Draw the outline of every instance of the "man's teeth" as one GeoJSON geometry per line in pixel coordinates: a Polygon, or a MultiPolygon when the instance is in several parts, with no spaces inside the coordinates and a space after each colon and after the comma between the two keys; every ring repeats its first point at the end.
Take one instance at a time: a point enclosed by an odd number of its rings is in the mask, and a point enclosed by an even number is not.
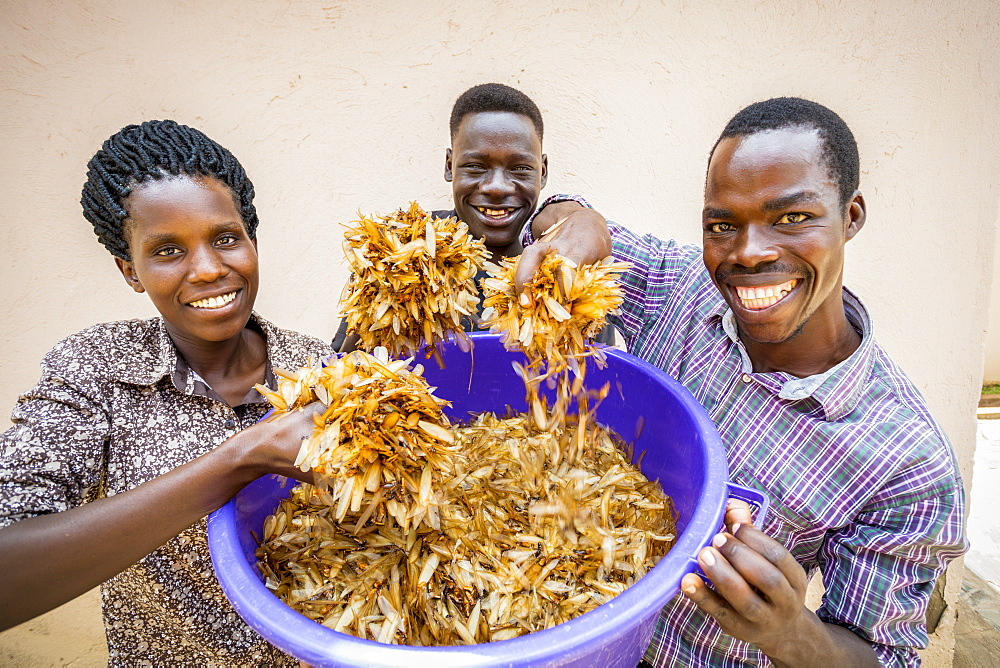
{"type": "Polygon", "coordinates": [[[234,300],[236,296],[236,291],[219,296],[208,298],[188,303],[190,307],[210,309],[219,308],[226,305],[234,300]]]}
{"type": "Polygon", "coordinates": [[[508,215],[514,209],[510,208],[498,209],[494,209],[483,207],[477,207],[476,208],[485,215],[496,218],[502,217],[508,215]]]}
{"type": "Polygon", "coordinates": [[[753,310],[759,310],[770,307],[786,296],[794,287],[798,280],[794,279],[779,285],[755,287],[748,287],[736,286],[737,294],[743,306],[748,309],[753,310]]]}

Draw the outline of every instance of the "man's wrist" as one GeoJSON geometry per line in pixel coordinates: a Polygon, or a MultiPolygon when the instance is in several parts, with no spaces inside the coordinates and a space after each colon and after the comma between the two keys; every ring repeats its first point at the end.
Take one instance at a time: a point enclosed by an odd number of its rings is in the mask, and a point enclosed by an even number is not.
{"type": "Polygon", "coordinates": [[[555,194],[546,198],[530,218],[522,231],[521,238],[522,246],[526,247],[533,243],[538,239],[540,235],[536,235],[533,226],[535,220],[544,209],[550,205],[565,202],[575,202],[581,206],[587,208],[593,208],[585,198],[579,195],[571,194],[555,194]]]}
{"type": "Polygon", "coordinates": [[[539,207],[539,211],[549,205],[561,202],[573,201],[586,208],[593,208],[587,200],[582,196],[574,194],[555,194],[546,198],[539,207]]]}
{"type": "Polygon", "coordinates": [[[777,668],[797,666],[855,665],[878,665],[878,659],[870,645],[858,635],[843,627],[823,621],[813,612],[803,607],[803,612],[789,630],[774,644],[762,644],[758,646],[777,668]]]}

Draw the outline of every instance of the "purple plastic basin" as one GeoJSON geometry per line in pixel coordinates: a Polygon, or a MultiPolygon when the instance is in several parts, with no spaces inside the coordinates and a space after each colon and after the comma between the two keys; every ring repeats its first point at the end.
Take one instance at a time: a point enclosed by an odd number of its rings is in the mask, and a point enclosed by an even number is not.
{"type": "MultiPolygon", "coordinates": [[[[312,666],[568,666],[635,667],[649,642],[660,610],[679,591],[680,578],[697,567],[695,557],[721,527],[727,495],[728,466],[718,433],[702,407],[682,386],[655,367],[624,352],[609,349],[607,369],[588,369],[587,386],[597,388],[610,381],[611,390],[597,411],[598,420],[633,442],[635,457],[646,451],[640,467],[648,477],[658,479],[676,507],[678,539],[670,552],[646,576],[615,599],[582,616],[553,628],[506,641],[454,647],[418,647],[381,644],[333,631],[293,611],[266,588],[255,564],[253,531],[260,535],[264,520],[288,494],[293,484],[279,476],[266,476],[245,487],[235,498],[208,518],[208,536],[212,559],[220,584],[240,616],[270,643],[312,666]]],[[[471,412],[504,411],[507,404],[518,410],[525,410],[523,383],[510,365],[524,356],[506,351],[496,336],[474,333],[475,349],[468,355],[452,345],[443,348],[444,369],[427,360],[426,377],[439,396],[452,402],[448,417],[461,420],[471,412]]]]}

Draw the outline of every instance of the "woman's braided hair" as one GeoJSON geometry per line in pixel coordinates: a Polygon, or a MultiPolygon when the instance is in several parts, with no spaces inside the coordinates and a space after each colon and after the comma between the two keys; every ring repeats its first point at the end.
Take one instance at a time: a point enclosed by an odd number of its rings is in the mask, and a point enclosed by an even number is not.
{"type": "Polygon", "coordinates": [[[229,186],[249,236],[253,239],[258,223],[258,217],[253,203],[254,189],[243,168],[232,153],[199,131],[171,120],[160,120],[127,126],[110,137],[90,161],[81,200],[84,216],[93,226],[97,237],[114,256],[131,261],[126,231],[128,213],[124,205],[126,198],[135,187],[147,181],[180,175],[214,177],[229,186]]]}

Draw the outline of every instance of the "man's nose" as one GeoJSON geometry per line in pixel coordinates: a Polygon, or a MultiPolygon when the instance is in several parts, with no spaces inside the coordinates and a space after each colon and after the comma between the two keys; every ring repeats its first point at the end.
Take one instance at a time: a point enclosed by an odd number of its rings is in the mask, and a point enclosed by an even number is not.
{"type": "Polygon", "coordinates": [[[500,197],[505,196],[514,192],[514,184],[506,169],[494,169],[489,171],[481,187],[483,193],[493,197],[500,197]]]}
{"type": "Polygon", "coordinates": [[[739,234],[736,246],[733,250],[731,261],[735,264],[747,267],[755,267],[761,264],[772,262],[778,259],[779,253],[771,237],[766,230],[754,225],[746,225],[739,234]]]}

